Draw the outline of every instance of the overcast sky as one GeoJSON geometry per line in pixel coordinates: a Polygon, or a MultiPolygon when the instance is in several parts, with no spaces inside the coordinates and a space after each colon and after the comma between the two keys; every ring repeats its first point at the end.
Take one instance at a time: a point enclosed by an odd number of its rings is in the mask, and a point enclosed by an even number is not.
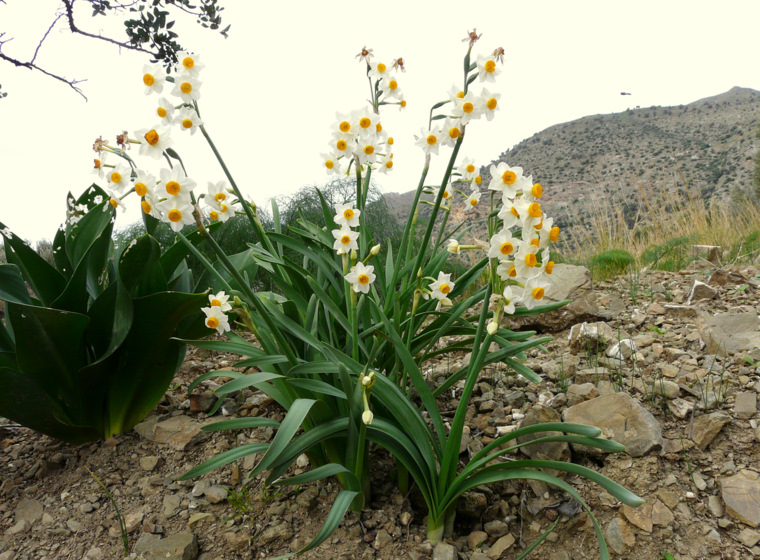
{"type": "MultiPolygon", "coordinates": [[[[495,89],[502,94],[496,119],[471,125],[461,153],[485,165],[515,144],[549,126],[588,115],[624,111],[627,107],[684,104],[741,86],[760,90],[757,24],[760,19],[760,1],[574,1],[413,2],[389,0],[375,4],[294,0],[279,3],[220,0],[226,7],[223,17],[231,26],[228,39],[196,27],[192,17],[176,23],[187,48],[200,54],[203,64],[200,110],[204,121],[242,189],[262,205],[272,196],[326,181],[319,153],[325,152],[336,111],[346,112],[364,106],[369,93],[364,68],[354,57],[364,45],[373,48],[377,60],[388,62],[403,56],[407,70],[398,80],[409,106],[401,113],[394,107],[381,114],[385,128],[396,140],[394,172],[379,181],[385,191],[403,192],[415,188],[424,155],[412,145],[433,103],[446,99],[450,86],[460,83],[466,32],[476,27],[482,38],[473,51],[486,55],[501,45],[507,53],[495,89]]],[[[144,96],[141,78],[145,58],[98,41],[71,35],[61,20],[42,47],[36,62],[52,72],[87,81],[81,84],[87,103],[67,86],[37,73],[0,62],[0,83],[9,96],[0,101],[0,220],[22,237],[33,240],[52,237],[63,216],[66,192],[77,194],[98,178],[91,173],[93,140],[100,135],[113,141],[117,132],[152,127],[155,97],[144,96]]],[[[14,39],[2,47],[5,54],[28,61],[61,2],[54,0],[9,0],[0,6],[0,31],[14,39]]],[[[191,175],[205,191],[206,182],[224,178],[199,133],[192,137],[177,130],[172,134],[191,175]]],[[[85,8],[78,15],[81,29],[119,34],[123,18],[93,19],[85,8]]],[[[428,179],[441,180],[445,156],[435,161],[428,179]]],[[[139,218],[136,211],[119,217],[119,226],[139,218]]]]}

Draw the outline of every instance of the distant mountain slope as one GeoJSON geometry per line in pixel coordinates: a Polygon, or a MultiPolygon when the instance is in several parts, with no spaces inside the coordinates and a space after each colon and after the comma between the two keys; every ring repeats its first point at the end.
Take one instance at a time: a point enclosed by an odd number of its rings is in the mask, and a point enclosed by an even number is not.
{"type": "MultiPolygon", "coordinates": [[[[512,166],[520,166],[544,187],[547,213],[556,217],[567,226],[572,225],[571,217],[584,216],[589,203],[602,201],[622,206],[627,216],[635,215],[640,188],[655,184],[679,188],[686,184],[690,191],[706,198],[728,196],[739,191],[750,191],[755,155],[760,147],[757,134],[760,123],[760,91],[735,87],[725,93],[679,106],[629,109],[625,112],[590,116],[547,128],[502,153],[498,159],[481,169],[483,190],[488,187],[490,165],[503,161],[512,166]]],[[[411,193],[391,193],[388,199],[397,216],[405,220],[412,200],[411,193]]],[[[478,213],[485,217],[485,203],[478,213]]]]}

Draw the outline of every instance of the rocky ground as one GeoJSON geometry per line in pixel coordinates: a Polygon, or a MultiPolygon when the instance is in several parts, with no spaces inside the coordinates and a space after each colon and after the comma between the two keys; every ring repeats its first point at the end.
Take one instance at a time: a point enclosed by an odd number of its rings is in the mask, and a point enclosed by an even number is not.
{"type": "MultiPolygon", "coordinates": [[[[533,454],[577,462],[595,469],[647,499],[641,508],[626,508],[599,487],[576,477],[569,477],[600,521],[613,557],[624,559],[657,559],[668,553],[677,559],[741,559],[760,557],[760,432],[757,421],[757,394],[760,390],[759,269],[755,267],[719,267],[702,262],[681,273],[645,272],[592,285],[584,270],[558,266],[554,275],[576,302],[531,326],[555,337],[545,350],[532,352],[527,364],[543,377],[539,385],[530,384],[497,366],[484,371],[468,412],[468,432],[462,445],[463,458],[517,425],[554,419],[598,425],[606,435],[627,444],[627,453],[591,456],[555,443],[533,454]]],[[[131,432],[110,441],[75,447],[59,443],[0,418],[0,560],[107,559],[123,557],[124,549],[113,506],[93,475],[109,489],[126,522],[130,558],[221,560],[264,558],[296,551],[317,532],[339,487],[333,481],[274,492],[263,487],[260,479],[246,477],[256,461],[252,455],[191,482],[176,481],[181,473],[218,453],[241,444],[271,440],[272,428],[233,433],[200,431],[212,402],[213,381],[203,383],[188,399],[187,384],[204,371],[229,367],[236,358],[191,349],[181,370],[155,413],[131,432]]],[[[507,483],[474,489],[462,498],[453,537],[434,547],[425,541],[424,512],[414,494],[402,496],[393,483],[392,464],[380,450],[373,450],[373,500],[360,516],[351,513],[325,545],[302,558],[481,560],[516,557],[559,517],[560,521],[531,557],[564,560],[597,559],[598,549],[589,517],[562,493],[539,484],[507,483]]],[[[282,411],[261,395],[248,392],[225,401],[219,414],[282,417],[282,411]]],[[[468,356],[451,356],[427,372],[436,384],[468,356]]],[[[296,470],[310,468],[303,456],[296,470]]],[[[514,322],[513,328],[527,328],[527,321],[514,322]]]]}

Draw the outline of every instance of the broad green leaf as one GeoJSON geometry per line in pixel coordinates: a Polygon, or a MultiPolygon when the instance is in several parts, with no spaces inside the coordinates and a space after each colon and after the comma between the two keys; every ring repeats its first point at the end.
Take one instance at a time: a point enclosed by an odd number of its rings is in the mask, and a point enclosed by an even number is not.
{"type": "Polygon", "coordinates": [[[108,196],[104,201],[91,209],[75,224],[67,231],[65,248],[68,257],[73,267],[78,268],[85,256],[90,252],[92,247],[97,241],[105,236],[110,242],[110,233],[113,227],[114,209],[108,202],[108,196]]]}
{"type": "Polygon", "coordinates": [[[130,296],[137,297],[167,290],[167,283],[161,267],[158,265],[161,253],[161,248],[155,239],[146,234],[131,241],[129,245],[123,250],[120,256],[117,270],[119,278],[130,296]]]}
{"type": "MultiPolygon", "coordinates": [[[[61,294],[66,285],[66,280],[59,272],[19,238],[14,235],[10,238],[5,238],[6,256],[8,262],[18,267],[25,281],[28,282],[43,305],[48,306],[61,294]]],[[[0,228],[5,227],[0,221],[0,228]]]]}
{"type": "Polygon", "coordinates": [[[29,305],[33,305],[33,301],[29,294],[20,270],[18,266],[14,264],[0,264],[0,300],[29,305]]]}
{"type": "Polygon", "coordinates": [[[87,339],[93,350],[93,360],[98,361],[106,358],[110,355],[124,342],[132,325],[133,315],[132,302],[127,293],[122,289],[118,283],[112,283],[91,306],[88,314],[91,319],[87,329],[87,339]]]}

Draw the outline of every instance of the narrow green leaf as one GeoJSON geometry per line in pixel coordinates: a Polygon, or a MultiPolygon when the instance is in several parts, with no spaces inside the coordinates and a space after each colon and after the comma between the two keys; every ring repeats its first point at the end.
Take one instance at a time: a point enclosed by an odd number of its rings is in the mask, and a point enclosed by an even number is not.
{"type": "Polygon", "coordinates": [[[214,371],[209,371],[195,378],[188,387],[187,393],[189,394],[202,382],[210,378],[225,377],[238,378],[244,376],[245,374],[241,372],[230,371],[226,370],[212,370],[214,371]]]}
{"type": "Polygon", "coordinates": [[[251,386],[256,386],[271,380],[282,378],[283,376],[275,373],[267,372],[256,372],[241,376],[228,382],[216,389],[214,393],[217,395],[224,395],[232,393],[251,386]]]}
{"type": "Polygon", "coordinates": [[[292,378],[287,380],[290,385],[316,393],[333,396],[343,400],[347,399],[346,394],[342,391],[327,383],[318,380],[297,378],[292,378]]]}
{"type": "Polygon", "coordinates": [[[253,476],[262,472],[275,462],[280,454],[284,451],[308,414],[312,407],[317,401],[310,399],[296,399],[292,404],[275,437],[266,453],[259,463],[254,469],[251,474],[253,476]]]}
{"type": "Polygon", "coordinates": [[[269,447],[269,443],[256,443],[252,444],[246,444],[224,452],[184,473],[176,480],[185,480],[203,475],[225,465],[249,455],[265,451],[269,447]]]}
{"type": "Polygon", "coordinates": [[[305,473],[291,477],[277,480],[272,484],[280,486],[289,485],[296,485],[309,483],[339,474],[347,474],[352,477],[355,475],[348,469],[342,465],[334,463],[330,463],[313,469],[305,473]]]}
{"type": "Polygon", "coordinates": [[[227,420],[222,420],[203,426],[203,431],[218,431],[259,427],[279,427],[280,423],[268,418],[262,417],[246,417],[227,420]]]}

